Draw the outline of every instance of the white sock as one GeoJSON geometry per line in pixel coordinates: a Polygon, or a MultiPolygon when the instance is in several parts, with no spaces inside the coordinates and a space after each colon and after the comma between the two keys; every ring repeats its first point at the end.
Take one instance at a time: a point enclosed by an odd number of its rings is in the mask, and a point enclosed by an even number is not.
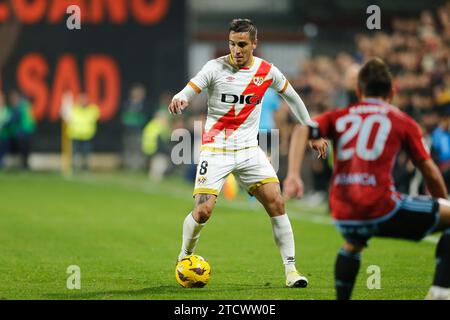
{"type": "Polygon", "coordinates": [[[183,239],[181,251],[179,255],[178,260],[184,259],[182,258],[193,253],[198,241],[200,234],[201,230],[205,224],[201,224],[196,222],[192,215],[192,212],[190,212],[185,219],[183,225],[183,239]]]}
{"type": "Polygon", "coordinates": [[[287,214],[280,215],[282,216],[271,217],[272,228],[275,241],[279,249],[285,269],[286,275],[292,271],[296,271],[295,262],[295,245],[294,238],[290,222],[287,214]]]}
{"type": "Polygon", "coordinates": [[[446,288],[437,286],[431,286],[431,288],[429,290],[427,297],[427,299],[440,300],[446,300],[450,299],[450,288],[446,288]]]}

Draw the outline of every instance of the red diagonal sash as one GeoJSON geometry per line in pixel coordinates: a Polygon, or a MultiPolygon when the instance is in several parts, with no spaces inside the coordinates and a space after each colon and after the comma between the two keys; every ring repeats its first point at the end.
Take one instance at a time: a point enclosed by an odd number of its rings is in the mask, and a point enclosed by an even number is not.
{"type": "MultiPolygon", "coordinates": [[[[214,138],[223,130],[225,130],[225,138],[227,138],[244,123],[256,106],[255,104],[245,104],[242,110],[236,115],[234,106],[231,107],[229,111],[220,118],[218,120],[208,131],[203,133],[202,144],[205,144],[214,142],[214,138]]],[[[246,88],[241,95],[251,95],[255,96],[255,100],[261,100],[264,94],[272,82],[272,79],[267,80],[258,86],[253,79],[260,77],[265,78],[271,69],[271,65],[267,62],[263,60],[255,74],[246,88]]]]}

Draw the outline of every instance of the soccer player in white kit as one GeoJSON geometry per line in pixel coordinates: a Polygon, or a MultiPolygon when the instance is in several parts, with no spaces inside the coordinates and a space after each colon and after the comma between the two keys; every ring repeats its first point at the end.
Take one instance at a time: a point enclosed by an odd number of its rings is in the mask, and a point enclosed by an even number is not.
{"type": "MultiPolygon", "coordinates": [[[[202,137],[202,143],[194,190],[195,208],[184,220],[182,246],[178,261],[193,253],[199,238],[200,232],[211,215],[218,195],[228,174],[233,173],[246,189],[259,200],[270,216],[274,239],[279,249],[285,269],[287,287],[306,287],[309,281],[297,271],[295,264],[295,247],[294,238],[290,222],[286,213],[277,175],[265,154],[258,145],[257,137],[263,96],[268,87],[274,88],[287,102],[299,122],[304,124],[312,121],[302,100],[282,74],[275,66],[253,55],[253,51],[257,44],[257,31],[255,26],[249,19],[235,19],[230,23],[229,42],[230,54],[207,62],[198,74],[192,78],[183,90],[174,96],[168,108],[170,113],[179,114],[187,107],[190,100],[206,88],[208,95],[208,114],[202,137]]],[[[319,151],[321,157],[325,157],[327,143],[324,139],[311,140],[312,147],[319,151]]]]}

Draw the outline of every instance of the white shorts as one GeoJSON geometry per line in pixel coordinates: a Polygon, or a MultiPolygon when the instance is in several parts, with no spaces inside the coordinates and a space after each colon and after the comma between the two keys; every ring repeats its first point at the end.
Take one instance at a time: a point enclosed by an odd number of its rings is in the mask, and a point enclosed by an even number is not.
{"type": "Polygon", "coordinates": [[[200,194],[212,194],[217,196],[220,192],[227,176],[232,172],[236,178],[247,190],[250,194],[256,188],[263,184],[271,182],[275,182],[279,183],[276,173],[266,155],[259,146],[242,149],[237,151],[216,149],[203,146],[199,158],[193,195],[200,194]]]}

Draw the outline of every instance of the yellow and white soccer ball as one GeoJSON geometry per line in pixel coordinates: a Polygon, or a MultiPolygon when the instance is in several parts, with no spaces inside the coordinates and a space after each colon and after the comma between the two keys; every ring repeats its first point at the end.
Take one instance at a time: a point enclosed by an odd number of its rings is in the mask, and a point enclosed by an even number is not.
{"type": "Polygon", "coordinates": [[[211,272],[211,268],[208,262],[202,257],[198,255],[191,255],[185,257],[177,263],[175,271],[175,276],[178,283],[182,286],[186,288],[200,288],[205,286],[209,281],[211,272]]]}

